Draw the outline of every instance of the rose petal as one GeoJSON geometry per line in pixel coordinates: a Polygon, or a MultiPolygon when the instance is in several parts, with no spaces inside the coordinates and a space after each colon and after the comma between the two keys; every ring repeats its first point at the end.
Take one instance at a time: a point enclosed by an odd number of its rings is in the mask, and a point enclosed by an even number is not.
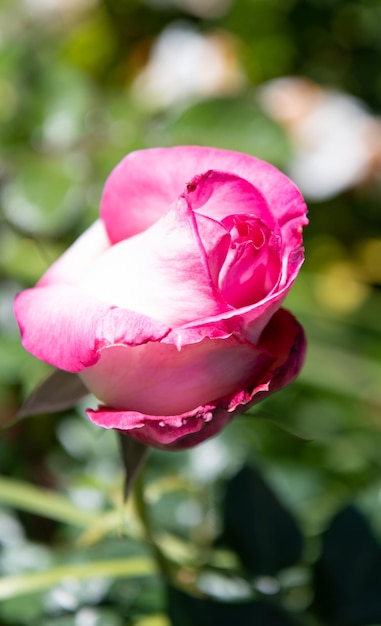
{"type": "Polygon", "coordinates": [[[101,220],[98,220],[84,232],[47,271],[42,277],[37,284],[38,287],[61,283],[71,285],[77,285],[88,272],[92,265],[104,252],[110,248],[111,244],[106,232],[104,224],[101,220]]]}
{"type": "Polygon", "coordinates": [[[234,174],[251,183],[265,199],[275,219],[284,231],[286,240],[295,240],[295,247],[301,244],[296,231],[298,226],[306,224],[306,209],[304,201],[297,187],[282,173],[273,166],[254,157],[232,151],[203,147],[180,146],[169,148],[157,148],[129,153],[113,171],[106,182],[101,205],[101,215],[105,222],[110,239],[115,243],[145,230],[161,217],[176,198],[180,196],[185,186],[197,175],[212,170],[234,174]]]}
{"type": "Polygon", "coordinates": [[[184,346],[179,352],[174,345],[163,343],[152,343],[132,348],[117,346],[103,350],[99,362],[81,373],[83,381],[103,403],[114,408],[140,412],[153,415],[176,415],[192,410],[196,406],[212,402],[222,396],[236,392],[243,383],[247,383],[253,376],[260,376],[267,370],[274,357],[263,350],[232,336],[226,339],[205,339],[198,343],[184,346]]]}
{"type": "Polygon", "coordinates": [[[255,404],[264,398],[264,396],[274,392],[286,386],[297,377],[305,360],[307,344],[304,329],[293,315],[287,309],[280,309],[272,318],[260,337],[258,345],[272,354],[276,355],[277,359],[271,368],[272,374],[267,391],[258,391],[256,397],[252,396],[255,404]]]}
{"type": "Polygon", "coordinates": [[[165,416],[152,418],[152,416],[130,411],[117,411],[104,407],[99,407],[97,411],[88,408],[86,412],[92,422],[101,427],[108,429],[116,429],[130,436],[144,444],[158,448],[178,450],[192,447],[215,435],[231,420],[232,416],[228,411],[216,411],[216,407],[208,405],[178,416],[169,417],[165,416]]]}
{"type": "Polygon", "coordinates": [[[214,326],[216,332],[216,336],[226,336],[229,330],[237,333],[252,343],[257,343],[260,336],[272,317],[277,312],[288,293],[293,281],[290,281],[287,285],[278,290],[274,290],[264,299],[251,305],[226,311],[212,317],[200,319],[172,330],[171,333],[162,341],[167,341],[168,337],[171,342],[174,335],[178,337],[178,345],[183,345],[182,334],[186,337],[188,332],[193,337],[195,342],[204,336],[208,336],[214,326]]]}
{"type": "Polygon", "coordinates": [[[262,221],[249,215],[236,215],[224,217],[223,224],[230,229],[232,241],[227,257],[219,277],[219,285],[224,298],[231,304],[238,308],[252,304],[260,301],[273,291],[279,283],[281,263],[280,237],[275,235],[262,221]]]}
{"type": "Polygon", "coordinates": [[[186,185],[186,191],[184,195],[190,203],[193,209],[216,220],[222,221],[226,217],[231,215],[248,214],[263,221],[267,226],[279,234],[279,227],[270,210],[263,195],[248,181],[232,173],[210,170],[204,173],[197,175],[186,185]]]}
{"type": "MultiPolygon", "coordinates": [[[[272,316],[281,305],[294,281],[304,258],[302,243],[302,227],[307,223],[305,203],[298,189],[287,177],[271,165],[253,157],[235,152],[203,147],[188,147],[159,148],[132,153],[126,157],[111,174],[106,184],[101,209],[108,233],[112,241],[118,241],[148,227],[152,222],[165,212],[173,199],[180,195],[185,184],[194,182],[195,175],[217,170],[210,178],[229,172],[226,180],[231,180],[233,192],[237,183],[232,180],[232,174],[248,181],[264,198],[280,228],[282,241],[281,247],[282,267],[278,285],[264,300],[237,309],[223,311],[215,315],[214,320],[216,324],[240,315],[243,330],[248,333],[248,338],[254,343],[272,316]]],[[[192,324],[196,329],[212,322],[211,315],[203,319],[199,316],[192,324]]],[[[210,207],[218,213],[218,203],[211,202],[210,207]]],[[[199,184],[201,191],[206,183],[201,175],[199,184]]],[[[243,184],[241,191],[248,196],[248,187],[243,184]]]]}
{"type": "Polygon", "coordinates": [[[160,341],[169,331],[168,327],[154,320],[135,312],[111,306],[95,298],[82,293],[74,287],[63,285],[56,285],[26,290],[19,294],[15,301],[15,313],[20,329],[24,348],[36,357],[60,369],[72,372],[78,372],[98,361],[102,349],[113,344],[136,345],[150,341],[160,341]]]}
{"type": "Polygon", "coordinates": [[[254,367],[251,373],[252,377],[248,383],[242,385],[239,391],[216,401],[175,416],[146,414],[135,411],[120,411],[111,409],[105,406],[100,406],[97,411],[87,410],[88,417],[96,424],[105,428],[114,428],[126,433],[145,444],[160,448],[183,449],[196,445],[218,433],[234,416],[245,411],[265,397],[289,384],[298,374],[304,362],[306,345],[304,331],[295,318],[287,310],[281,310],[276,313],[263,334],[260,343],[265,351],[272,349],[275,359],[265,372],[254,367]]]}
{"type": "Polygon", "coordinates": [[[280,230],[263,197],[250,183],[235,175],[211,170],[194,178],[187,186],[184,195],[194,211],[219,219],[231,234],[231,242],[228,254],[218,280],[218,285],[226,301],[237,308],[257,302],[267,295],[279,281],[281,265],[280,261],[281,245],[280,230]],[[245,237],[239,236],[247,231],[252,233],[245,237]],[[261,239],[260,244],[255,239],[261,239]]]}
{"type": "Polygon", "coordinates": [[[176,205],[162,218],[145,232],[118,243],[108,250],[93,266],[91,271],[81,285],[81,289],[90,294],[101,297],[106,302],[150,316],[172,326],[178,326],[196,319],[218,314],[231,308],[222,297],[218,289],[218,276],[225,259],[231,237],[223,225],[207,217],[194,213],[184,198],[180,198],[176,205]]]}

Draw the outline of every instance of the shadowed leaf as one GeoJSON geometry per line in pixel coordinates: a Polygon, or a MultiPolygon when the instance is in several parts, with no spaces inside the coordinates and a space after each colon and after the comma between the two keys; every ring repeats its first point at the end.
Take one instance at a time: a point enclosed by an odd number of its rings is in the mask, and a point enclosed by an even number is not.
{"type": "Polygon", "coordinates": [[[256,470],[248,466],[244,466],[229,482],[224,503],[224,525],[222,540],[235,550],[239,556],[244,566],[252,576],[268,575],[273,576],[283,568],[293,565],[299,560],[302,550],[302,537],[299,529],[294,519],[290,513],[277,498],[256,470]]]}
{"type": "Polygon", "coordinates": [[[316,564],[315,573],[316,605],[317,609],[324,619],[324,623],[334,626],[365,626],[381,623],[381,548],[377,542],[364,516],[355,507],[349,506],[337,514],[323,536],[321,556],[316,564]]]}
{"type": "Polygon", "coordinates": [[[238,626],[253,626],[257,624],[265,626],[291,626],[294,624],[285,613],[276,607],[270,606],[260,602],[251,601],[230,603],[193,597],[169,585],[167,592],[168,612],[172,626],[230,626],[234,624],[238,626]]]}

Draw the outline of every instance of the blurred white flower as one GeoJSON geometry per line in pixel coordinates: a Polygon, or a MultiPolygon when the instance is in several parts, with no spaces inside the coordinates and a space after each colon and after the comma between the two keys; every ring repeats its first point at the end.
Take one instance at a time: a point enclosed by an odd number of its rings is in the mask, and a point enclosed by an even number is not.
{"type": "Polygon", "coordinates": [[[165,107],[195,99],[206,97],[229,94],[239,91],[245,83],[244,75],[239,65],[238,57],[236,53],[234,41],[230,35],[220,32],[201,34],[189,25],[185,23],[175,23],[166,28],[159,36],[153,45],[148,63],[137,77],[132,88],[132,92],[139,101],[146,106],[154,108],[165,107]]]}
{"type": "Polygon", "coordinates": [[[285,128],[294,146],[294,157],[290,164],[288,173],[308,198],[315,200],[323,200],[334,196],[346,189],[357,185],[368,179],[379,175],[381,162],[381,120],[371,116],[361,101],[345,93],[324,88],[306,79],[297,77],[286,77],[265,83],[258,91],[259,99],[266,112],[285,128]]]}

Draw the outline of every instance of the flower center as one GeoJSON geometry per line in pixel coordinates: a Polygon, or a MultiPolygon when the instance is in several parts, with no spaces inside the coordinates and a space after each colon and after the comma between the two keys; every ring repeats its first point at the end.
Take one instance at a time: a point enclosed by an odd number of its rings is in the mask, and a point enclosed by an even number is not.
{"type": "Polygon", "coordinates": [[[232,215],[234,216],[229,216],[223,219],[222,222],[229,231],[232,239],[231,247],[236,248],[242,244],[251,244],[254,248],[259,249],[265,244],[266,239],[261,226],[261,221],[250,215],[232,215]]]}
{"type": "Polygon", "coordinates": [[[229,303],[237,308],[252,304],[264,298],[276,285],[280,271],[280,238],[271,231],[263,221],[251,214],[240,214],[238,215],[230,215],[222,219],[222,223],[229,232],[231,237],[231,244],[224,264],[220,273],[219,286],[224,297],[229,303]]]}

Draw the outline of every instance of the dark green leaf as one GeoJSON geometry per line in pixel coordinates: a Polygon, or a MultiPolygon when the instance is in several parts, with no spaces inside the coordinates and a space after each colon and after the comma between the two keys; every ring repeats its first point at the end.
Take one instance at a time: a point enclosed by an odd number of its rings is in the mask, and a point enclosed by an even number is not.
{"type": "Polygon", "coordinates": [[[235,550],[239,556],[244,566],[252,576],[269,575],[274,575],[282,569],[295,564],[300,559],[302,548],[302,537],[299,529],[293,517],[265,482],[258,472],[249,466],[245,466],[229,482],[224,503],[224,526],[222,540],[235,550]]]}
{"type": "Polygon", "coordinates": [[[282,610],[264,603],[252,601],[237,603],[230,603],[220,602],[210,599],[204,599],[193,597],[169,585],[167,590],[168,612],[172,626],[231,626],[235,624],[239,626],[292,626],[293,622],[282,610]]]}
{"type": "Polygon", "coordinates": [[[336,515],[323,536],[322,547],[322,552],[315,569],[316,601],[317,609],[325,619],[325,623],[336,626],[365,626],[381,622],[381,549],[374,536],[364,516],[354,506],[349,506],[336,515]]]}

